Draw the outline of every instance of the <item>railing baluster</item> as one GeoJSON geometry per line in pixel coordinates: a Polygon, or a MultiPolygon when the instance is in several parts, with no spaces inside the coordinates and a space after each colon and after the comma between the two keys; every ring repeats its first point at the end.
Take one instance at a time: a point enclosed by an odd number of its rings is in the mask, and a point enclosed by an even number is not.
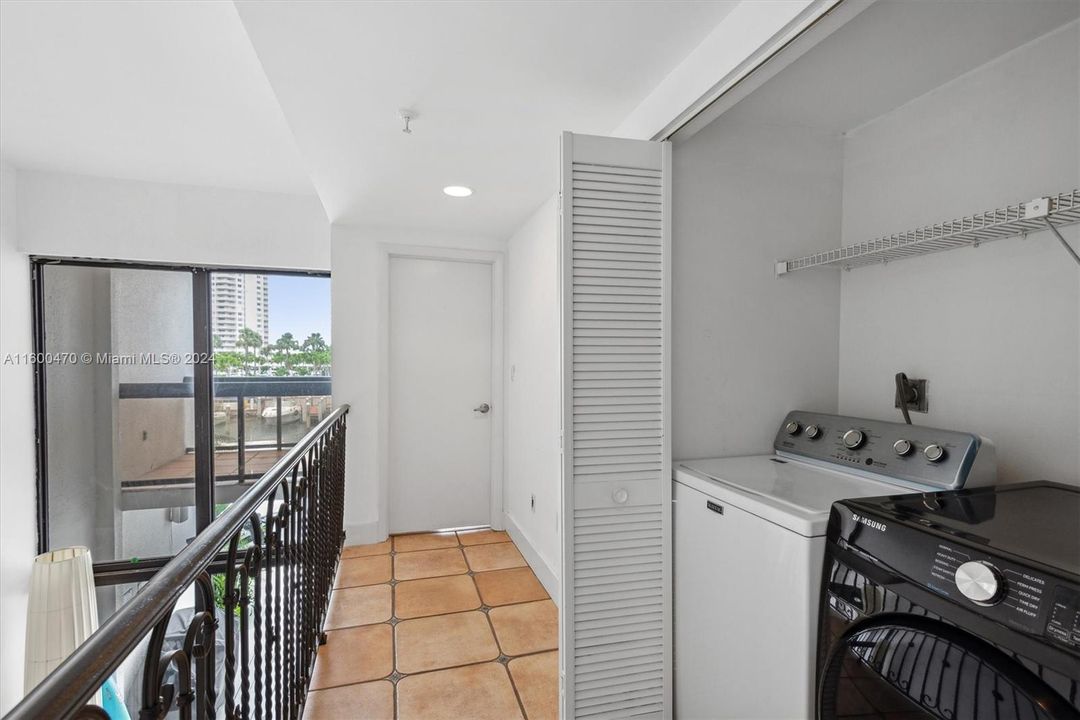
{"type": "MultiPolygon", "coordinates": [[[[294,509],[296,501],[296,467],[290,475],[289,490],[290,501],[286,508],[286,522],[283,528],[285,537],[283,546],[284,554],[283,576],[284,588],[283,596],[289,609],[295,609],[295,599],[293,577],[293,558],[294,544],[292,538],[294,530],[294,509]]],[[[284,659],[284,671],[283,680],[286,711],[284,717],[292,720],[293,688],[294,632],[291,612],[284,615],[285,630],[283,647],[284,659]]]]}
{"type": "Polygon", "coordinates": [[[238,688],[239,692],[239,703],[236,702],[236,689],[234,689],[231,702],[232,706],[232,712],[226,716],[226,720],[247,717],[249,669],[247,664],[249,660],[249,629],[248,616],[250,603],[248,594],[250,581],[247,567],[242,565],[238,574],[240,580],[238,602],[239,611],[240,679],[238,688]]]}
{"type": "Polygon", "coordinates": [[[196,704],[198,718],[216,718],[216,701],[218,694],[216,687],[216,640],[218,625],[211,576],[204,571],[199,577],[196,583],[197,592],[201,592],[204,610],[194,637],[197,643],[202,643],[202,653],[196,653],[197,663],[196,667],[197,695],[190,700],[196,704]]]}
{"type": "Polygon", "coordinates": [[[224,576],[225,659],[225,716],[227,720],[232,720],[235,712],[236,680],[235,614],[238,605],[237,572],[237,558],[241,535],[238,531],[230,541],[228,551],[226,572],[224,576]]]}
{"type": "Polygon", "coordinates": [[[249,668],[253,680],[252,699],[250,705],[247,696],[249,683],[245,681],[244,686],[245,698],[243,704],[245,718],[251,717],[262,718],[263,680],[259,668],[254,665],[262,653],[262,624],[263,606],[260,594],[260,588],[263,576],[262,570],[265,566],[260,553],[256,563],[256,570],[253,583],[253,617],[251,622],[252,626],[253,644],[251,656],[245,659],[245,672],[249,668]]]}
{"type": "Polygon", "coordinates": [[[258,698],[262,686],[258,672],[252,672],[253,657],[257,657],[261,650],[261,631],[259,626],[261,611],[260,591],[261,563],[263,537],[258,514],[249,517],[252,537],[252,544],[246,549],[243,566],[244,588],[241,619],[241,700],[239,717],[247,719],[251,717],[251,686],[253,673],[256,686],[256,715],[259,715],[258,698]],[[252,654],[252,641],[254,641],[254,656],[252,654]]]}
{"type": "Polygon", "coordinates": [[[302,541],[307,481],[306,472],[311,450],[305,454],[305,460],[300,464],[296,489],[296,501],[293,514],[293,545],[294,603],[297,610],[297,621],[294,625],[293,640],[294,655],[292,681],[293,701],[293,712],[298,714],[301,703],[302,688],[306,687],[302,680],[303,674],[302,667],[305,663],[300,660],[304,657],[303,644],[303,636],[306,631],[308,619],[306,615],[305,588],[302,553],[303,549],[302,541]]]}
{"type": "Polygon", "coordinates": [[[347,405],[334,411],[185,548],[153,575],[139,592],[17,706],[5,719],[70,718],[105,718],[102,708],[85,704],[149,634],[143,666],[139,720],[163,720],[174,707],[181,718],[217,718],[220,694],[224,719],[297,720],[302,713],[343,542],[343,514],[345,419],[347,405]],[[193,585],[199,601],[179,647],[166,647],[167,631],[178,600],[193,585]],[[223,622],[219,622],[211,574],[224,576],[223,622]],[[224,686],[216,686],[218,633],[224,633],[224,686]],[[246,531],[252,536],[250,544],[243,545],[246,531]]]}
{"type": "Polygon", "coordinates": [[[300,650],[297,657],[297,692],[302,695],[309,682],[308,661],[313,650],[310,636],[315,619],[312,611],[314,588],[311,579],[311,567],[309,525],[312,509],[311,492],[314,482],[311,472],[312,467],[311,454],[314,448],[309,452],[308,463],[305,468],[303,485],[304,489],[301,508],[297,523],[298,555],[298,567],[301,578],[301,606],[303,620],[298,637],[298,646],[300,650]]]}
{"type": "MultiPolygon", "coordinates": [[[[318,511],[316,494],[319,488],[318,462],[316,465],[316,470],[308,483],[305,501],[305,515],[302,527],[304,535],[303,540],[304,558],[303,565],[305,580],[305,614],[307,619],[304,636],[304,650],[302,657],[306,659],[312,657],[317,648],[316,635],[319,629],[315,627],[318,604],[317,597],[317,582],[314,571],[317,560],[314,543],[315,537],[313,522],[316,520],[318,511]]],[[[310,664],[303,666],[303,679],[305,687],[310,681],[310,664]]]]}
{"type": "MultiPolygon", "coordinates": [[[[299,608],[300,595],[298,563],[298,532],[302,492],[299,470],[302,465],[298,465],[293,471],[293,502],[290,512],[290,536],[289,559],[290,597],[291,606],[295,609],[299,608]]],[[[290,704],[290,718],[296,718],[300,703],[297,690],[298,678],[299,650],[297,641],[300,633],[297,621],[303,616],[290,614],[290,665],[289,682],[290,704]]]]}
{"type": "Polygon", "coordinates": [[[287,483],[283,483],[283,501],[278,513],[274,547],[274,583],[275,587],[274,600],[275,614],[274,627],[274,648],[273,652],[275,676],[274,680],[275,690],[276,718],[283,718],[286,706],[285,685],[283,673],[285,639],[282,606],[282,595],[285,588],[284,575],[284,548],[285,524],[287,517],[285,513],[289,500],[287,489],[287,483]]]}

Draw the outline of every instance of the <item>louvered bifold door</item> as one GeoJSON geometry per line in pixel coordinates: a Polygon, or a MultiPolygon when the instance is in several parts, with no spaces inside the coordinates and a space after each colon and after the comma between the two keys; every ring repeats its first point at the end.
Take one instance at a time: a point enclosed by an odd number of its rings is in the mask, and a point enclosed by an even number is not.
{"type": "Polygon", "coordinates": [[[668,378],[670,203],[670,144],[565,133],[562,140],[561,247],[563,338],[563,530],[561,626],[562,718],[662,717],[671,715],[671,528],[668,378]]]}

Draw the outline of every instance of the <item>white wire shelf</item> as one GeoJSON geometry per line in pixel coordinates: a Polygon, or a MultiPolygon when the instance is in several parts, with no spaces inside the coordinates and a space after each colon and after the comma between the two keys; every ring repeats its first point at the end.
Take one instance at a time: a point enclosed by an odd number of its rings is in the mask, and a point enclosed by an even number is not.
{"type": "Polygon", "coordinates": [[[908,231],[776,263],[776,275],[818,267],[840,267],[845,269],[881,263],[967,246],[975,246],[988,241],[1024,235],[1041,230],[1048,230],[1047,220],[1057,227],[1080,222],[1080,190],[1076,189],[1058,195],[1039,198],[1030,201],[908,231]]]}

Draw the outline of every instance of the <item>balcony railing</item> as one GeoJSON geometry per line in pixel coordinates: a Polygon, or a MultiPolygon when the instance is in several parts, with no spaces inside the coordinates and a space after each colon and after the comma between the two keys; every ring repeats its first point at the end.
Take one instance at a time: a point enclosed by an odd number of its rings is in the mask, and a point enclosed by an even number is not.
{"type": "Polygon", "coordinates": [[[148,570],[105,570],[104,582],[148,580],[141,590],[7,715],[5,720],[108,718],[103,708],[88,703],[132,653],[144,645],[139,720],[161,720],[174,711],[181,718],[300,718],[318,646],[325,640],[322,629],[342,545],[346,415],[349,408],[345,404],[332,412],[188,545],[148,578],[135,576],[148,570]],[[178,602],[191,587],[195,589],[196,607],[179,644],[167,645],[166,636],[178,602]],[[224,598],[216,600],[211,575],[224,576],[224,598]],[[225,673],[219,685],[217,667],[220,646],[225,673]]]}
{"type": "MultiPolygon", "coordinates": [[[[214,379],[215,477],[220,502],[232,502],[299,438],[304,428],[310,428],[329,412],[332,379],[328,376],[277,377],[255,376],[219,376],[214,379]]],[[[122,507],[126,510],[184,506],[190,504],[195,480],[195,456],[190,447],[184,455],[166,458],[146,475],[126,477],[122,480],[122,507]]],[[[118,388],[120,401],[181,399],[194,397],[194,382],[190,377],[180,382],[121,383],[118,388]]]]}

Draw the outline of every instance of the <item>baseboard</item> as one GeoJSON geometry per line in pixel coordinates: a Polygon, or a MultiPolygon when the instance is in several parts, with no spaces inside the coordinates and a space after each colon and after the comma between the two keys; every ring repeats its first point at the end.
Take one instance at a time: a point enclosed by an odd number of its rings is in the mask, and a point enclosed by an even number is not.
{"type": "Polygon", "coordinates": [[[346,537],[345,542],[346,545],[360,545],[376,543],[385,540],[386,536],[380,536],[379,525],[377,521],[345,526],[346,537]]]}
{"type": "Polygon", "coordinates": [[[520,528],[509,514],[504,514],[506,529],[512,539],[554,602],[558,606],[560,598],[558,575],[536,550],[526,534],[520,528]]]}

